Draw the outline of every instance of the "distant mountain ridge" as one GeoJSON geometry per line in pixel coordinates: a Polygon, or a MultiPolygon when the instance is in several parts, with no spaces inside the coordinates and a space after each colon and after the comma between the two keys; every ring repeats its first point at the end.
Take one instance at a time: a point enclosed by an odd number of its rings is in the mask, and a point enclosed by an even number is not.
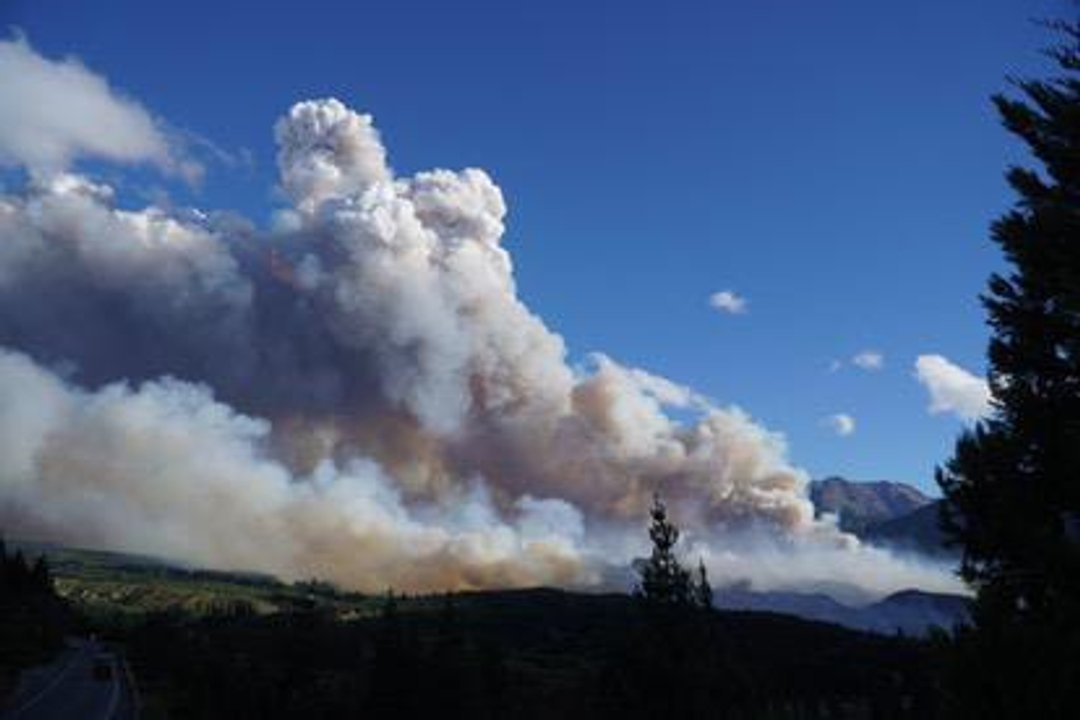
{"type": "Polygon", "coordinates": [[[939,525],[941,501],[932,499],[916,488],[905,483],[888,481],[860,482],[834,476],[810,482],[810,495],[817,516],[828,513],[837,515],[840,528],[870,543],[937,557],[956,557],[957,551],[948,547],[945,536],[939,525]]]}
{"type": "Polygon", "coordinates": [[[815,507],[815,513],[819,516],[826,513],[837,514],[840,528],[861,536],[872,527],[910,514],[933,503],[932,499],[913,486],[904,483],[891,481],[855,482],[836,476],[810,482],[810,498],[815,507]]]}
{"type": "Polygon", "coordinates": [[[912,589],[897,592],[869,605],[854,606],[843,603],[823,593],[774,592],[757,592],[735,586],[718,590],[716,596],[716,606],[721,609],[772,612],[793,615],[806,619],[836,624],[854,629],[886,634],[901,632],[909,635],[926,636],[934,627],[950,631],[958,625],[970,623],[970,599],[959,595],[934,593],[912,589]]]}

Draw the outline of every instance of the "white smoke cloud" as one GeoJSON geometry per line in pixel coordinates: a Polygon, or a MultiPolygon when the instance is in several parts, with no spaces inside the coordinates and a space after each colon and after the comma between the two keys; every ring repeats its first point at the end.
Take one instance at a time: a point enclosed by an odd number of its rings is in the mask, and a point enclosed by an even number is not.
{"type": "Polygon", "coordinates": [[[118,95],[102,77],[89,70],[74,59],[50,60],[36,53],[23,38],[0,41],[0,164],[21,165],[35,172],[49,174],[66,169],[77,156],[92,156],[119,162],[150,162],[162,168],[188,174],[198,172],[195,164],[179,164],[170,150],[168,142],[146,110],[137,103],[118,95]]]}
{"type": "Polygon", "coordinates": [[[118,382],[91,393],[70,386],[23,355],[0,351],[0,446],[5,452],[0,520],[14,534],[44,535],[64,541],[179,557],[208,566],[258,569],[296,578],[315,572],[366,588],[395,587],[477,586],[492,583],[519,585],[546,582],[585,583],[592,579],[583,564],[581,514],[563,501],[522,496],[515,504],[516,525],[502,519],[482,486],[463,488],[452,504],[406,507],[395,484],[372,462],[358,459],[341,468],[327,459],[309,477],[298,478],[269,454],[270,423],[242,415],[213,399],[210,389],[166,378],[133,388],[118,382]]]}
{"type": "Polygon", "coordinates": [[[821,544],[805,543],[797,553],[772,538],[751,535],[744,537],[727,538],[725,544],[691,544],[690,556],[702,558],[713,578],[746,578],[751,589],[758,591],[786,591],[794,587],[806,592],[820,592],[852,605],[872,602],[890,594],[898,587],[917,587],[932,592],[959,593],[964,591],[948,562],[929,560],[923,557],[899,554],[883,548],[863,545],[852,548],[839,548],[821,544]]]}
{"type": "MultiPolygon", "coordinates": [[[[790,587],[851,574],[834,568],[871,553],[827,520],[816,520],[806,493],[807,476],[788,462],[783,438],[762,428],[737,408],[721,408],[682,385],[597,354],[587,370],[573,371],[562,340],[522,303],[516,292],[511,257],[501,245],[506,207],[497,185],[480,169],[436,170],[402,178],[393,174],[372,121],[332,99],[298,103],[276,126],[282,187],[292,204],[268,233],[239,218],[189,211],[117,208],[109,188],[69,173],[31,182],[21,193],[0,197],[0,349],[0,461],[0,524],[19,534],[176,557],[212,567],[247,567],[293,577],[317,574],[357,588],[414,590],[547,584],[595,587],[612,579],[645,549],[644,516],[654,491],[662,492],[687,535],[703,547],[723,548],[728,538],[753,535],[791,557],[829,557],[793,573],[790,587]]],[[[734,562],[716,560],[717,580],[765,579],[748,545],[734,562]]],[[[897,560],[894,582],[883,559],[875,592],[906,588],[915,577],[897,560]]],[[[928,571],[924,588],[956,581],[928,571]]]]}
{"type": "Polygon", "coordinates": [[[870,371],[877,371],[883,369],[884,365],[884,355],[878,351],[870,350],[865,350],[853,356],[852,362],[855,366],[863,370],[870,371]]]}
{"type": "Polygon", "coordinates": [[[991,394],[986,381],[940,355],[919,355],[915,364],[916,379],[926,387],[930,395],[930,404],[928,410],[931,414],[951,413],[966,421],[972,421],[987,416],[991,410],[991,394]]]}
{"type": "Polygon", "coordinates": [[[856,429],[856,421],[851,415],[844,413],[838,413],[826,417],[823,422],[829,428],[837,435],[841,437],[846,437],[852,435],[856,429]]]}
{"type": "Polygon", "coordinates": [[[748,301],[743,297],[730,290],[724,290],[712,294],[709,298],[709,303],[713,308],[725,313],[734,315],[746,313],[748,308],[748,301]]]}
{"type": "MultiPolygon", "coordinates": [[[[185,559],[204,566],[255,569],[296,579],[316,573],[354,587],[425,589],[522,586],[551,583],[580,587],[596,586],[606,576],[618,576],[634,556],[645,551],[638,527],[602,525],[592,534],[580,510],[564,500],[523,495],[506,511],[498,509],[483,483],[464,484],[442,502],[408,504],[394,480],[370,460],[355,460],[343,467],[327,459],[308,476],[299,478],[273,457],[270,423],[237,413],[214,399],[208,387],[166,378],[134,387],[118,382],[91,393],[72,386],[19,353],[1,351],[0,364],[0,449],[5,453],[0,520],[12,533],[185,559]]],[[[753,527],[728,535],[718,546],[707,530],[690,531],[688,553],[703,558],[717,578],[748,580],[758,589],[838,589],[865,599],[913,586],[936,590],[956,590],[946,571],[858,545],[826,524],[808,528],[798,547],[753,527]]]]}
{"type": "Polygon", "coordinates": [[[310,211],[327,199],[358,194],[376,183],[391,180],[384,149],[372,124],[372,116],[355,113],[335,99],[297,103],[276,125],[275,134],[279,147],[278,160],[284,190],[300,209],[310,211]]]}

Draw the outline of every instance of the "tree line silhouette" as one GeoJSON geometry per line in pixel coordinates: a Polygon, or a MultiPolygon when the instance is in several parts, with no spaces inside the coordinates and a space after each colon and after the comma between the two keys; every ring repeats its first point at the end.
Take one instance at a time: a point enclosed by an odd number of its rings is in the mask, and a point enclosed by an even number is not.
{"type": "Polygon", "coordinates": [[[387,594],[375,615],[345,620],[317,607],[261,616],[239,605],[202,618],[170,613],[155,615],[116,636],[125,643],[149,709],[155,702],[174,717],[226,717],[293,718],[301,717],[654,718],[676,715],[689,718],[933,717],[941,703],[933,672],[933,647],[916,639],[878,636],[768,613],[716,612],[702,562],[696,575],[684,569],[677,555],[678,530],[658,496],[650,514],[651,555],[634,564],[641,580],[635,594],[583,595],[554,590],[486,592],[415,598],[387,594]]]}
{"type": "Polygon", "coordinates": [[[55,593],[50,569],[44,555],[30,562],[20,548],[10,553],[4,540],[0,536],[0,699],[11,689],[19,670],[47,659],[59,649],[72,619],[68,608],[55,593]]]}

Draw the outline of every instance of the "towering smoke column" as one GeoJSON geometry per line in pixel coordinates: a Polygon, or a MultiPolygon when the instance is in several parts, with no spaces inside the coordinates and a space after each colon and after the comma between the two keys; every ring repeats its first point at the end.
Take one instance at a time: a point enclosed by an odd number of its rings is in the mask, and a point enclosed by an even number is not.
{"type": "Polygon", "coordinates": [[[643,515],[654,490],[668,499],[693,548],[722,581],[750,579],[762,588],[856,584],[875,594],[915,585],[935,589],[956,587],[947,573],[896,560],[813,518],[803,473],[787,464],[783,442],[736,409],[720,409],[683,386],[596,354],[585,372],[569,367],[563,342],[517,298],[510,256],[501,244],[506,207],[500,190],[481,169],[437,170],[401,178],[392,173],[373,121],[332,99],[298,103],[276,125],[281,186],[291,203],[273,232],[194,211],[116,208],[111,189],[74,174],[34,172],[24,191],[0,199],[0,523],[9,533],[182,558],[202,565],[259,569],[293,577],[317,574],[361,589],[432,589],[549,584],[594,587],[625,584],[624,569],[644,548],[643,515]],[[689,424],[671,419],[670,407],[695,417],[689,424]]]}

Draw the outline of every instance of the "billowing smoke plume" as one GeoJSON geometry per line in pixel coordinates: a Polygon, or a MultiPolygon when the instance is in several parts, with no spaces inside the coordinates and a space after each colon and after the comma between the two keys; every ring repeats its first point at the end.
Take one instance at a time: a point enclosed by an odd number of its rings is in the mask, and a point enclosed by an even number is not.
{"type": "Polygon", "coordinates": [[[118,208],[110,188],[71,173],[35,173],[19,193],[0,197],[0,525],[10,533],[175,557],[208,566],[258,569],[293,577],[317,574],[362,589],[430,589],[547,584],[593,587],[623,583],[630,558],[645,551],[644,512],[657,490],[667,499],[695,554],[705,558],[720,582],[749,579],[764,588],[856,585],[875,595],[905,587],[956,588],[949,574],[864,548],[829,521],[814,520],[804,474],[786,463],[783,439],[760,428],[738,409],[719,409],[687,388],[597,354],[583,371],[568,365],[564,343],[517,298],[510,256],[501,244],[506,207],[498,186],[482,170],[436,170],[402,178],[393,173],[372,120],[331,99],[298,103],[276,125],[281,187],[291,203],[272,230],[202,212],[118,208]]]}

